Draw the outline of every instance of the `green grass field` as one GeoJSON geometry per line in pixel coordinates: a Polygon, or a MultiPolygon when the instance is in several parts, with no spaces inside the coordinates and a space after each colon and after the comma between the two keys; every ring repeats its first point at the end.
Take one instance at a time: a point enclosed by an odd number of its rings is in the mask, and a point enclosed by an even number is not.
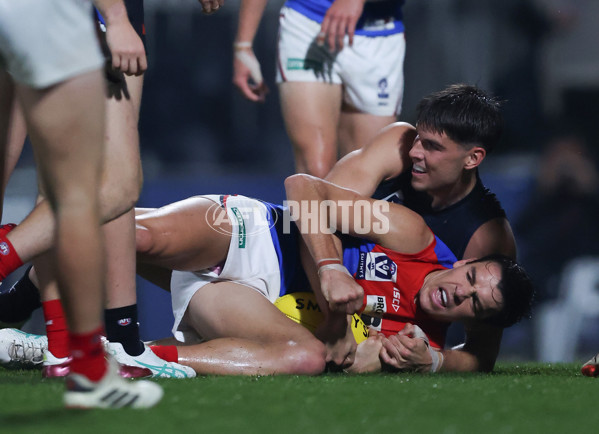
{"type": "Polygon", "coordinates": [[[445,374],[429,375],[401,374],[349,376],[340,374],[328,374],[318,377],[202,377],[189,380],[160,380],[165,390],[165,399],[152,410],[66,411],[61,404],[62,381],[42,380],[39,371],[11,371],[0,368],[0,432],[13,433],[172,433],[331,433],[578,433],[594,433],[599,429],[599,411],[594,408],[599,396],[599,380],[580,376],[579,365],[514,364],[500,363],[493,374],[445,374]]]}

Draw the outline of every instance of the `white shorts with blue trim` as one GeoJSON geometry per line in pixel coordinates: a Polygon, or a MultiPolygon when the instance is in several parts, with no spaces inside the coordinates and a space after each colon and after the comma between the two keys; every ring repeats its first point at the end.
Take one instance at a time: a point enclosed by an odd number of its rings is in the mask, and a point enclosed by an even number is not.
{"type": "MultiPolygon", "coordinates": [[[[201,338],[186,322],[185,313],[194,294],[208,283],[229,281],[246,286],[258,292],[273,303],[279,296],[281,285],[281,277],[278,257],[273,242],[271,231],[272,221],[269,217],[271,211],[268,204],[245,196],[226,196],[225,206],[228,218],[232,226],[232,233],[227,257],[220,274],[211,269],[201,270],[194,272],[173,271],[171,281],[172,306],[175,319],[172,331],[176,339],[182,342],[194,342],[201,338]]],[[[220,207],[222,196],[216,195],[202,196],[215,202],[215,207],[220,207]]],[[[215,230],[219,230],[216,225],[215,230]]]]}
{"type": "Polygon", "coordinates": [[[316,40],[321,28],[321,24],[288,7],[283,7],[281,11],[277,66],[277,83],[288,82],[319,82],[343,85],[343,101],[360,112],[381,116],[391,116],[400,114],[404,85],[403,65],[405,54],[405,37],[403,32],[385,36],[366,36],[356,35],[350,48],[347,35],[341,52],[331,53],[327,45],[318,46],[316,40]]]}

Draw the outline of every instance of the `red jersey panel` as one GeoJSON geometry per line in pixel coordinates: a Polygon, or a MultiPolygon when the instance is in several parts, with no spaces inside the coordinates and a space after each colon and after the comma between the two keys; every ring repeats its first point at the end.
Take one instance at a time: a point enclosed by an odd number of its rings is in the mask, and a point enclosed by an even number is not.
{"type": "Polygon", "coordinates": [[[402,254],[364,240],[354,239],[344,239],[344,264],[366,293],[362,316],[366,324],[388,336],[392,335],[403,329],[408,322],[417,325],[427,334],[432,346],[436,348],[444,348],[445,336],[449,323],[433,320],[419,308],[415,302],[415,297],[423,285],[425,277],[433,271],[450,268],[455,260],[455,255],[436,237],[427,248],[416,254],[402,254]]]}

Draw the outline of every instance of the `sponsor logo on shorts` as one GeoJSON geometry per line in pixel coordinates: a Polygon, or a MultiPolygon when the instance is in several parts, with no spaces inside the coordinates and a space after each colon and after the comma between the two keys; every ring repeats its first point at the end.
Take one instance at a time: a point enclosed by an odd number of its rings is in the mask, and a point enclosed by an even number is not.
{"type": "Polygon", "coordinates": [[[389,281],[396,282],[397,272],[397,266],[388,256],[383,253],[373,252],[361,252],[359,258],[358,269],[355,278],[372,281],[389,281]]]}
{"type": "Polygon", "coordinates": [[[388,105],[389,94],[387,89],[388,87],[388,82],[386,78],[383,78],[379,80],[378,85],[378,96],[379,100],[378,105],[380,106],[384,106],[388,105]]]}
{"type": "Polygon", "coordinates": [[[278,220],[278,215],[269,203],[257,200],[249,201],[243,204],[233,202],[234,196],[227,196],[228,200],[225,203],[226,208],[215,202],[206,212],[205,218],[208,225],[216,231],[225,234],[238,236],[238,248],[245,248],[248,236],[255,235],[266,232],[268,233],[278,220]],[[234,218],[230,219],[228,216],[226,207],[232,211],[234,218]],[[268,215],[272,216],[269,220],[268,215]]]}
{"type": "Polygon", "coordinates": [[[0,254],[4,255],[5,256],[10,254],[10,248],[6,242],[1,242],[0,245],[0,254]]]}
{"type": "Polygon", "coordinates": [[[320,61],[312,59],[292,58],[288,58],[286,68],[288,70],[303,70],[318,69],[322,69],[323,63],[320,61]]]}
{"type": "Polygon", "coordinates": [[[232,207],[231,209],[235,216],[237,220],[238,230],[238,248],[245,248],[246,244],[246,232],[245,223],[242,215],[240,211],[237,207],[232,207]]]}

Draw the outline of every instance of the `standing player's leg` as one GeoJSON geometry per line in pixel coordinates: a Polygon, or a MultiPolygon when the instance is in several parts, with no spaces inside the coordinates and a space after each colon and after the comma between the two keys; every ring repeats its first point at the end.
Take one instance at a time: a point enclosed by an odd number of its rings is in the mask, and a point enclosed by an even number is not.
{"type": "Polygon", "coordinates": [[[380,116],[361,112],[349,107],[344,107],[340,115],[338,130],[339,156],[341,157],[355,150],[359,149],[371,141],[381,129],[396,121],[396,115],[380,116]]]}
{"type": "Polygon", "coordinates": [[[326,176],[337,160],[337,126],[339,119],[342,89],[341,85],[315,82],[284,82],[279,84],[281,108],[287,132],[292,144],[296,163],[296,173],[307,173],[320,177],[326,176]]]}

